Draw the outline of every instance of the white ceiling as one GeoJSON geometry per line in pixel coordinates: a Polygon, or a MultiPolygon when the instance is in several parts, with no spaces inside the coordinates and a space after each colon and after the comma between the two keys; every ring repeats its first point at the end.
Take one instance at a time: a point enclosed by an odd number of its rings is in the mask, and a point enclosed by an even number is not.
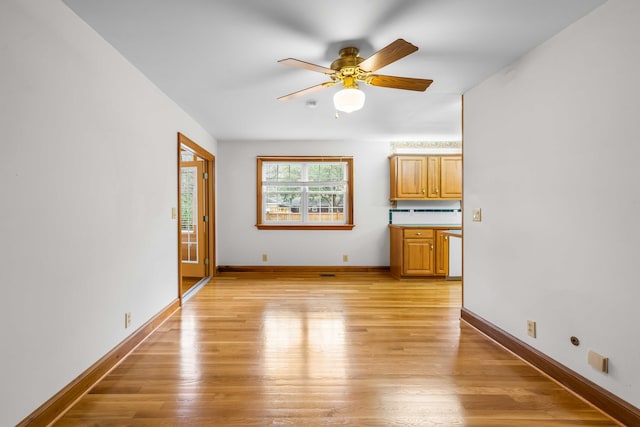
{"type": "Polygon", "coordinates": [[[327,140],[448,141],[461,140],[461,94],[589,12],[606,0],[301,0],[64,0],[67,5],[117,49],[163,91],[219,140],[327,140]],[[403,38],[419,47],[418,51],[380,70],[380,74],[433,79],[434,83],[425,93],[361,85],[367,96],[365,107],[360,111],[335,117],[332,96],[338,85],[289,101],[276,101],[277,97],[330,80],[323,74],[278,64],[277,60],[291,57],[328,67],[342,46],[356,45],[365,59],[397,38],[403,38]],[[306,107],[309,100],[317,101],[317,108],[306,107]]]}

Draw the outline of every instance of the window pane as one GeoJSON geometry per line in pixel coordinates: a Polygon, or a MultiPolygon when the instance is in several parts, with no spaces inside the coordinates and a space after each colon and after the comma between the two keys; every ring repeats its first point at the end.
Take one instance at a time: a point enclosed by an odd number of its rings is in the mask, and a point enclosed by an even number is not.
{"type": "Polygon", "coordinates": [[[309,164],[308,175],[308,181],[312,182],[316,181],[343,181],[344,179],[345,163],[340,163],[336,164],[332,163],[313,163],[309,164]]]}
{"type": "Polygon", "coordinates": [[[181,222],[180,220],[182,231],[194,231],[195,224],[197,224],[195,217],[197,210],[196,202],[197,204],[197,183],[196,181],[197,167],[181,167],[181,177],[180,181],[181,191],[181,222]]]}
{"type": "Polygon", "coordinates": [[[180,169],[181,174],[180,179],[181,193],[180,208],[181,218],[180,222],[181,228],[181,258],[184,263],[198,263],[198,232],[197,228],[198,222],[196,217],[198,211],[197,200],[197,168],[194,166],[181,166],[180,169]]]}
{"type": "Polygon", "coordinates": [[[302,172],[302,164],[295,164],[265,163],[263,169],[263,182],[297,182],[301,180],[302,172]]]}
{"type": "Polygon", "coordinates": [[[309,212],[308,217],[309,222],[316,223],[344,223],[343,207],[344,198],[342,194],[336,193],[310,193],[308,199],[309,200],[308,207],[309,212]]]}

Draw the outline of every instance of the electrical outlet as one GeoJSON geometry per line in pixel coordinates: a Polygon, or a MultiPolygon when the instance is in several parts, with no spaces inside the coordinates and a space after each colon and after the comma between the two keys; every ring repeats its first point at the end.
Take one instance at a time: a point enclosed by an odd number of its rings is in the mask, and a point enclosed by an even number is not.
{"type": "Polygon", "coordinates": [[[481,208],[474,208],[472,212],[472,220],[475,222],[481,222],[482,220],[482,215],[481,208]]]}
{"type": "Polygon", "coordinates": [[[131,312],[126,312],[125,315],[125,328],[128,328],[131,324],[132,319],[131,318],[131,312]]]}
{"type": "Polygon", "coordinates": [[[591,350],[588,353],[588,364],[600,371],[608,374],[608,358],[601,355],[591,350]]]}
{"type": "Polygon", "coordinates": [[[349,260],[349,259],[348,255],[344,254],[343,257],[343,262],[348,262],[349,260]]]}
{"type": "Polygon", "coordinates": [[[266,254],[262,254],[262,260],[263,262],[267,262],[268,260],[268,255],[266,254]]]}
{"type": "Polygon", "coordinates": [[[532,337],[535,338],[536,338],[536,322],[531,320],[528,320],[527,323],[527,334],[532,337]]]}

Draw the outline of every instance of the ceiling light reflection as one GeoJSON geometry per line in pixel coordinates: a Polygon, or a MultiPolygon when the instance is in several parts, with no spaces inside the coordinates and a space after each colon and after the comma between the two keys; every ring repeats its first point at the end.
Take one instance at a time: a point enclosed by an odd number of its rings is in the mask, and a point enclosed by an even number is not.
{"type": "Polygon", "coordinates": [[[276,376],[280,378],[293,375],[311,378],[346,378],[347,357],[345,345],[345,321],[342,312],[330,311],[317,312],[301,310],[279,309],[269,309],[264,312],[263,335],[263,360],[264,374],[268,376],[276,376]]]}

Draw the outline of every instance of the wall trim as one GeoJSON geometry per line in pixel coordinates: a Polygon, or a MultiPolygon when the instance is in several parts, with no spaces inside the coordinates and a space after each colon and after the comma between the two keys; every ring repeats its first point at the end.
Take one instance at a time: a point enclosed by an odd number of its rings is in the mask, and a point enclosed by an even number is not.
{"type": "Polygon", "coordinates": [[[30,426],[47,426],[63,414],[81,397],[87,392],[133,350],[137,346],[176,311],[180,309],[180,299],[175,299],[166,307],[129,336],[75,379],[38,408],[19,423],[15,427],[30,426]]]}
{"type": "Polygon", "coordinates": [[[640,409],[623,400],[586,378],[577,373],[498,327],[463,307],[461,311],[461,319],[487,336],[546,374],[614,419],[626,425],[640,426],[640,409]]]}
{"type": "Polygon", "coordinates": [[[217,271],[221,273],[228,272],[271,273],[275,272],[282,273],[303,273],[307,274],[312,273],[361,273],[366,272],[389,273],[389,266],[218,266],[217,271]]]}

